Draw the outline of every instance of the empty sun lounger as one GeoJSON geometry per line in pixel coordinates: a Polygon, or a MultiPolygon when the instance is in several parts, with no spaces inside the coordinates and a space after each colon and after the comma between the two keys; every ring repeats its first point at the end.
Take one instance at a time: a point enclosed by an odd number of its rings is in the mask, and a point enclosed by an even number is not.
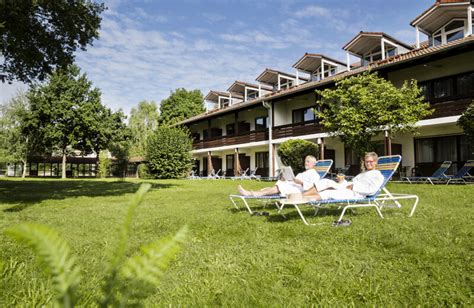
{"type": "Polygon", "coordinates": [[[435,183],[444,182],[448,179],[448,176],[444,173],[448,170],[452,163],[451,161],[444,161],[441,165],[431,176],[427,177],[422,176],[412,177],[401,177],[402,181],[406,180],[410,183],[425,183],[430,182],[433,186],[435,183]]]}
{"type": "Polygon", "coordinates": [[[362,207],[373,207],[381,218],[383,218],[381,209],[389,203],[387,202],[396,202],[397,207],[401,207],[397,200],[408,199],[413,199],[414,201],[409,217],[411,217],[414,213],[419,200],[418,196],[406,194],[393,194],[388,191],[385,186],[393,175],[398,167],[401,160],[401,155],[394,155],[392,156],[383,156],[378,158],[377,170],[380,170],[384,178],[384,182],[376,194],[367,197],[363,199],[326,200],[316,201],[310,201],[303,203],[295,203],[289,200],[279,200],[278,211],[281,213],[284,207],[288,205],[294,206],[298,213],[304,224],[309,225],[316,225],[308,223],[300,207],[303,206],[309,206],[315,209],[315,216],[320,208],[326,208],[332,205],[337,205],[344,208],[338,220],[339,223],[348,209],[362,207]]]}
{"type": "Polygon", "coordinates": [[[457,182],[466,183],[466,182],[465,178],[470,177],[472,176],[469,174],[470,170],[474,167],[474,160],[468,160],[461,169],[460,168],[456,174],[452,176],[448,176],[447,181],[446,179],[446,184],[455,183],[457,182]]]}

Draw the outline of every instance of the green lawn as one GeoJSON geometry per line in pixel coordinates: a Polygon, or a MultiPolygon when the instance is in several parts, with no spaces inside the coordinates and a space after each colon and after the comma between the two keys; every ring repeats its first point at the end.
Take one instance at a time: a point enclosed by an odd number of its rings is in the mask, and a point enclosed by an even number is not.
{"type": "MultiPolygon", "coordinates": [[[[251,217],[248,212],[232,209],[228,196],[240,181],[207,181],[165,180],[152,182],[153,187],[138,210],[134,221],[128,250],[130,255],[135,253],[139,246],[175,232],[186,223],[190,230],[182,251],[171,265],[155,295],[147,301],[146,305],[211,306],[299,306],[313,304],[328,306],[354,305],[407,306],[473,305],[473,209],[474,185],[442,186],[390,184],[390,191],[419,194],[421,200],[414,217],[408,219],[409,208],[383,210],[386,218],[382,221],[372,209],[361,209],[347,216],[354,223],[349,227],[332,228],[331,222],[337,218],[338,210],[326,210],[310,221],[323,223],[310,227],[303,224],[293,209],[286,209],[287,219],[283,219],[270,207],[270,217],[251,217]]],[[[108,252],[115,243],[118,225],[123,219],[130,195],[139,187],[139,182],[126,182],[83,180],[0,180],[0,258],[7,265],[0,277],[0,306],[25,305],[42,305],[51,298],[50,283],[34,259],[32,251],[4,236],[3,229],[20,222],[35,222],[54,227],[67,239],[82,269],[81,304],[88,305],[97,294],[108,252]]],[[[269,183],[244,181],[244,186],[252,188],[263,187],[269,183]]]]}

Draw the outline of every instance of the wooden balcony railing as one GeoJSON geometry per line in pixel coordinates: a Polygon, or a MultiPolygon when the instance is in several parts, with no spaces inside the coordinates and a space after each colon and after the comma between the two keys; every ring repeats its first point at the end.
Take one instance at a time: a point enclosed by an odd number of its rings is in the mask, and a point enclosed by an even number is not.
{"type": "Polygon", "coordinates": [[[290,124],[279,126],[273,128],[273,136],[272,134],[273,139],[277,139],[281,138],[297,136],[319,133],[324,131],[323,125],[313,122],[304,122],[302,123],[290,124]]]}
{"type": "Polygon", "coordinates": [[[465,98],[463,99],[455,100],[444,102],[433,104],[432,106],[435,110],[432,115],[428,116],[427,119],[430,119],[444,117],[460,115],[465,111],[473,100],[473,98],[465,98]]]}
{"type": "Polygon", "coordinates": [[[210,139],[195,141],[193,144],[193,149],[201,149],[233,145],[243,144],[253,142],[268,140],[268,130],[259,130],[257,131],[252,131],[235,135],[218,137],[210,139]]]}
{"type": "MultiPolygon", "coordinates": [[[[260,130],[256,131],[252,131],[231,136],[223,136],[205,140],[201,140],[193,142],[193,149],[202,149],[225,146],[243,144],[253,142],[268,140],[268,130],[260,130]]],[[[272,138],[276,139],[321,133],[325,131],[323,126],[315,122],[304,122],[273,127],[272,138]]],[[[467,99],[463,99],[434,104],[435,111],[428,119],[451,116],[462,114],[467,108],[471,102],[472,98],[467,99]]]]}

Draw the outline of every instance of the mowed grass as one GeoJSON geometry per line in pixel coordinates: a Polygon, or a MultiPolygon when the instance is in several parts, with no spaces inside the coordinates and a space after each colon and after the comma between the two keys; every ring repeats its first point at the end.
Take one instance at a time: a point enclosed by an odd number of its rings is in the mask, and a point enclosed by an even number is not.
{"type": "MultiPolygon", "coordinates": [[[[172,235],[182,226],[188,224],[190,231],[183,249],[168,270],[155,294],[144,303],[148,306],[304,306],[311,305],[338,306],[347,305],[410,306],[473,305],[473,243],[472,230],[474,185],[435,186],[425,185],[389,184],[390,191],[419,194],[421,200],[413,218],[407,218],[410,208],[405,202],[403,209],[384,209],[385,220],[380,219],[373,209],[360,209],[346,217],[354,223],[349,227],[332,228],[331,223],[340,213],[338,209],[326,210],[311,218],[319,226],[305,227],[293,209],[285,209],[286,219],[278,215],[273,206],[267,207],[270,217],[250,216],[247,212],[234,210],[227,196],[241,183],[248,188],[259,188],[271,184],[262,182],[219,180],[215,181],[159,180],[149,181],[154,185],[138,209],[133,223],[128,250],[129,255],[135,254],[140,246],[165,236],[172,235]]],[[[6,237],[3,232],[7,227],[24,222],[42,223],[55,228],[68,240],[82,270],[81,305],[90,305],[99,293],[99,287],[105,271],[108,254],[117,239],[117,229],[123,219],[129,199],[139,185],[140,181],[56,180],[0,180],[0,259],[5,262],[0,288],[0,306],[24,305],[29,306],[46,304],[51,298],[50,283],[34,258],[32,251],[6,237]]]]}

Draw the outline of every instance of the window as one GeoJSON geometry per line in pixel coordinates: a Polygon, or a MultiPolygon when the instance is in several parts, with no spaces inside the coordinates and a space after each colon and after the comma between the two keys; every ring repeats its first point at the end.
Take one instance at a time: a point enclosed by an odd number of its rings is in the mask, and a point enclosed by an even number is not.
{"type": "Polygon", "coordinates": [[[255,164],[256,168],[263,169],[270,167],[269,166],[269,153],[267,152],[256,152],[255,155],[255,164]]]}
{"type": "Polygon", "coordinates": [[[200,140],[200,134],[196,132],[197,133],[192,133],[191,136],[194,142],[196,142],[200,140]]]}
{"type": "Polygon", "coordinates": [[[317,81],[321,80],[328,77],[336,74],[336,66],[335,66],[328,64],[324,64],[324,76],[322,76],[322,66],[319,66],[314,75],[315,76],[317,81]]]}
{"type": "Polygon", "coordinates": [[[287,89],[293,86],[294,84],[294,80],[290,79],[282,78],[279,80],[280,84],[280,89],[287,89]]]}
{"type": "Polygon", "coordinates": [[[263,130],[267,128],[268,128],[268,117],[257,117],[255,120],[255,130],[263,130]]]}
{"type": "Polygon", "coordinates": [[[464,30],[462,28],[461,30],[448,34],[447,33],[446,40],[448,42],[450,42],[458,39],[463,38],[464,34],[464,30]]]}
{"type": "Polygon", "coordinates": [[[451,78],[447,78],[439,80],[433,82],[433,92],[434,98],[444,98],[448,97],[453,96],[453,79],[451,78]]]}
{"type": "Polygon", "coordinates": [[[251,99],[255,99],[258,98],[258,91],[248,89],[247,92],[247,100],[251,99]]]}
{"type": "Polygon", "coordinates": [[[445,26],[444,29],[445,32],[449,32],[454,30],[458,30],[458,28],[463,28],[464,26],[464,21],[462,20],[455,20],[453,21],[452,21],[445,26]]]}
{"type": "Polygon", "coordinates": [[[432,100],[433,97],[432,92],[432,83],[430,82],[426,83],[420,83],[419,85],[422,91],[422,93],[426,101],[428,101],[432,100]]]}
{"type": "Polygon", "coordinates": [[[313,107],[308,107],[301,109],[293,110],[293,117],[292,122],[295,123],[300,123],[310,121],[314,121],[316,118],[313,107]]]}
{"type": "Polygon", "coordinates": [[[452,76],[423,82],[419,83],[420,88],[423,90],[423,94],[426,100],[432,103],[437,103],[435,102],[441,101],[465,98],[472,97],[474,94],[474,72],[470,72],[452,76]]]}
{"type": "Polygon", "coordinates": [[[226,175],[229,174],[233,174],[234,165],[235,159],[235,155],[231,155],[233,154],[229,155],[226,155],[226,175]]]}
{"type": "Polygon", "coordinates": [[[226,127],[226,135],[229,136],[235,135],[235,124],[233,123],[231,124],[227,124],[226,127]]]}
{"type": "Polygon", "coordinates": [[[471,96],[474,96],[474,72],[470,72],[472,73],[463,74],[456,77],[456,85],[457,95],[465,97],[471,96]]]}
{"type": "Polygon", "coordinates": [[[465,161],[474,158],[474,154],[470,151],[466,136],[461,135],[457,136],[451,136],[428,138],[415,139],[415,157],[416,164],[420,169],[421,173],[424,175],[430,175],[436,170],[443,161],[452,161],[453,164],[447,174],[452,174],[463,165],[465,161]]]}
{"type": "Polygon", "coordinates": [[[430,46],[436,46],[450,42],[464,37],[464,32],[465,20],[458,19],[454,19],[434,33],[430,42],[430,46]]]}

